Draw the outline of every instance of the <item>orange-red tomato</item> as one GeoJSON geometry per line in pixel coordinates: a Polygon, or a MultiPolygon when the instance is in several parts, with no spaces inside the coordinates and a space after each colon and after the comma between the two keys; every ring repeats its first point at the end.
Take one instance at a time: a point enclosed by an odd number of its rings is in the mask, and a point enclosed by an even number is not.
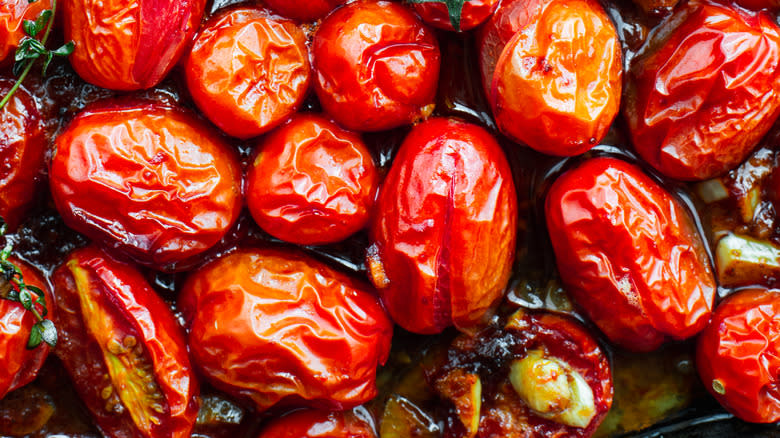
{"type": "Polygon", "coordinates": [[[350,411],[340,411],[332,412],[308,410],[295,412],[273,421],[261,432],[258,438],[376,438],[377,436],[369,422],[359,417],[350,411]]]}
{"type": "Polygon", "coordinates": [[[301,114],[293,117],[291,121],[267,136],[259,145],[259,152],[248,172],[247,203],[254,219],[268,233],[282,240],[299,244],[321,244],[341,241],[365,226],[372,210],[377,189],[379,177],[370,153],[358,135],[344,130],[321,116],[310,114],[301,114]]]}
{"type": "Polygon", "coordinates": [[[394,321],[406,329],[418,333],[437,333],[452,325],[468,332],[484,322],[503,295],[510,273],[515,249],[517,202],[511,171],[504,155],[494,138],[482,128],[458,120],[436,118],[417,125],[405,139],[381,188],[371,229],[371,240],[367,260],[371,277],[394,321]]]}
{"type": "Polygon", "coordinates": [[[780,29],[767,12],[754,13],[729,5],[692,0],[666,20],[646,44],[644,50],[634,60],[628,73],[624,110],[634,146],[643,159],[664,175],[681,180],[699,180],[714,177],[735,167],[747,157],[780,114],[780,29]]]}
{"type": "Polygon", "coordinates": [[[22,38],[26,36],[22,26],[24,20],[35,20],[43,10],[51,9],[51,0],[39,0],[35,1],[25,0],[4,0],[0,2],[0,64],[14,52],[22,38]]]}
{"type": "Polygon", "coordinates": [[[313,259],[293,252],[270,249],[242,249],[208,264],[190,276],[182,290],[179,303],[190,328],[189,343],[193,358],[205,377],[217,387],[235,396],[252,400],[260,411],[278,404],[338,409],[353,407],[372,399],[377,393],[375,381],[376,368],[388,358],[393,326],[378,300],[367,287],[313,259]]]}
{"type": "Polygon", "coordinates": [[[342,126],[357,131],[380,131],[408,124],[427,116],[432,112],[439,74],[440,52],[434,33],[402,5],[385,1],[361,1],[344,6],[326,17],[315,34],[312,50],[313,65],[316,73],[315,90],[325,111],[342,126]]]}
{"type": "Polygon", "coordinates": [[[263,9],[253,8],[238,8],[221,13],[210,20],[198,35],[186,63],[185,69],[188,88],[200,110],[213,122],[228,134],[241,138],[250,138],[266,132],[282,122],[299,108],[307,92],[311,75],[305,36],[300,28],[290,21],[273,18],[263,9]]]}
{"type": "MultiPolygon", "coordinates": [[[[460,21],[460,31],[465,31],[470,30],[478,26],[487,20],[491,16],[498,6],[500,0],[466,0],[462,5],[460,21]]],[[[449,14],[449,9],[445,3],[431,2],[426,3],[415,3],[413,6],[416,12],[420,15],[424,22],[435,27],[451,31],[455,30],[451,22],[449,14]]]]}
{"type": "Polygon", "coordinates": [[[283,16],[301,21],[314,21],[327,15],[328,13],[346,2],[346,0],[309,0],[302,2],[287,0],[263,0],[264,3],[283,16]]]}
{"type": "Polygon", "coordinates": [[[81,78],[100,87],[118,90],[135,90],[149,88],[159,83],[175,64],[192,39],[200,24],[204,11],[206,0],[173,0],[169,1],[147,0],[65,0],[64,5],[65,39],[75,43],[75,49],[70,58],[71,64],[81,78]]]}
{"type": "Polygon", "coordinates": [[[206,125],[183,110],[158,104],[109,103],[89,108],[79,114],[56,140],[57,150],[50,167],[50,186],[55,205],[68,226],[157,269],[174,269],[173,264],[205,251],[217,243],[237,219],[242,206],[241,171],[236,155],[229,145],[206,125]]]}

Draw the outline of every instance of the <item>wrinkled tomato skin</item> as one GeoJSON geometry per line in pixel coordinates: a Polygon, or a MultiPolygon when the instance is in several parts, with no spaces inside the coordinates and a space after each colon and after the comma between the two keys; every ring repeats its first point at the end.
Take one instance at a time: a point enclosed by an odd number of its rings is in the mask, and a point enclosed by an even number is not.
{"type": "Polygon", "coordinates": [[[97,247],[91,246],[72,252],[53,275],[57,316],[55,323],[59,333],[59,340],[55,352],[75,384],[76,389],[98,427],[106,436],[150,438],[165,437],[189,437],[198,413],[199,384],[189,360],[184,333],[170,310],[133,266],[114,259],[97,247]],[[157,421],[148,420],[146,428],[135,421],[127,400],[140,403],[157,421]],[[112,376],[110,361],[131,360],[134,365],[124,374],[112,376]],[[119,392],[134,385],[149,388],[129,399],[124,398],[119,392]],[[163,412],[149,411],[154,403],[159,404],[163,412]],[[122,346],[119,351],[112,346],[113,341],[122,346]],[[130,336],[135,340],[134,344],[127,343],[130,336]]]}
{"type": "Polygon", "coordinates": [[[339,411],[331,412],[307,410],[292,413],[270,423],[260,434],[257,438],[378,438],[370,423],[358,417],[350,411],[339,411]]]}
{"type": "Polygon", "coordinates": [[[717,176],[735,167],[747,157],[777,118],[780,110],[780,30],[767,12],[750,12],[733,6],[692,0],[666,20],[648,41],[629,69],[626,87],[624,111],[634,146],[643,159],[665,176],[682,180],[702,180],[717,176]]]}
{"type": "MultiPolygon", "coordinates": [[[[49,347],[45,342],[31,350],[27,349],[27,344],[31,330],[36,321],[33,313],[24,309],[21,303],[0,299],[0,400],[8,393],[29,383],[34,380],[50,351],[49,347]]],[[[26,263],[13,257],[8,259],[20,269],[26,284],[40,288],[44,293],[44,298],[48,312],[46,319],[54,319],[54,311],[52,307],[52,298],[48,285],[39,272],[26,263]]],[[[40,305],[35,305],[40,314],[43,310],[40,305]]]]}
{"type": "Polygon", "coordinates": [[[656,349],[668,338],[687,339],[702,330],[710,317],[716,286],[704,245],[686,211],[677,200],[636,166],[614,158],[601,157],[589,160],[562,175],[555,181],[546,198],[546,220],[563,283],[576,302],[613,343],[630,350],[649,351],[656,349]]]}
{"type": "Polygon", "coordinates": [[[87,109],[80,113],[56,139],[57,150],[50,166],[50,186],[55,205],[68,226],[110,247],[116,248],[140,263],[164,270],[170,265],[205,251],[217,243],[238,218],[242,205],[241,170],[235,151],[204,123],[181,109],[157,104],[108,102],[87,109]]]}
{"type": "Polygon", "coordinates": [[[772,423],[780,420],[780,336],[778,321],[780,313],[780,291],[755,289],[737,292],[721,303],[716,310],[710,323],[698,339],[697,352],[697,366],[700,378],[708,390],[726,409],[745,421],[759,423],[772,423]],[[723,393],[716,392],[717,381],[721,385],[723,393]]]}
{"type": "Polygon", "coordinates": [[[199,33],[185,64],[185,71],[187,86],[197,106],[208,118],[225,132],[235,137],[246,139],[265,133],[282,122],[300,107],[309,87],[311,73],[305,35],[297,25],[290,21],[271,17],[267,11],[257,8],[238,8],[221,13],[209,21],[199,33]]]}
{"type": "MultiPolygon", "coordinates": [[[[43,124],[34,99],[24,87],[20,87],[5,107],[0,112],[0,161],[3,165],[0,171],[0,215],[8,225],[10,230],[15,230],[24,219],[27,212],[35,201],[37,191],[44,177],[45,167],[45,155],[47,144],[43,128],[43,124]]],[[[0,78],[0,95],[5,96],[13,85],[10,81],[0,78]]]]}
{"type": "Polygon", "coordinates": [[[324,19],[315,35],[312,47],[312,60],[315,72],[315,91],[325,111],[341,125],[349,129],[359,131],[381,131],[408,124],[428,116],[432,111],[439,75],[440,53],[435,34],[402,5],[385,1],[363,1],[350,4],[338,9],[324,19]]]}
{"type": "MultiPolygon", "coordinates": [[[[460,31],[465,31],[470,30],[478,26],[490,18],[498,6],[500,0],[468,0],[463,3],[461,12],[460,31]]],[[[448,8],[445,3],[416,3],[412,6],[425,23],[438,28],[450,31],[455,30],[450,20],[448,8]]]]}
{"type": "Polygon", "coordinates": [[[392,334],[392,324],[379,302],[367,287],[313,259],[295,252],[272,249],[241,249],[203,267],[189,277],[182,290],[179,302],[189,327],[189,343],[194,360],[205,377],[218,388],[237,397],[252,400],[260,412],[276,405],[307,406],[325,409],[346,409],[366,402],[378,394],[375,382],[376,367],[387,360],[392,334]]]}
{"type": "Polygon", "coordinates": [[[202,20],[206,0],[179,0],[171,1],[141,0],[65,0],[63,4],[65,40],[75,42],[75,49],[70,58],[71,65],[83,80],[104,88],[126,91],[150,88],[159,83],[173,67],[190,43],[202,20]]]}
{"type": "Polygon", "coordinates": [[[409,331],[426,334],[437,333],[452,325],[461,330],[470,331],[484,322],[502,296],[510,274],[515,248],[517,212],[517,203],[512,175],[506,158],[493,137],[481,127],[453,119],[434,118],[416,126],[406,138],[381,188],[370,231],[371,239],[367,260],[371,277],[394,321],[409,331]]]}
{"type": "Polygon", "coordinates": [[[0,3],[0,65],[7,63],[8,60],[12,60],[12,56],[22,38],[26,36],[23,27],[23,20],[35,20],[43,10],[51,9],[51,0],[40,0],[32,2],[28,0],[6,0],[0,3]]]}
{"type": "Polygon", "coordinates": [[[264,3],[277,12],[282,16],[304,22],[310,22],[324,17],[331,11],[344,4],[347,0],[309,0],[305,2],[298,2],[287,0],[264,0],[264,3]]]}
{"type": "Polygon", "coordinates": [[[286,124],[264,138],[259,146],[258,154],[247,174],[247,203],[254,219],[266,232],[284,241],[306,245],[331,243],[341,241],[363,228],[367,224],[375,199],[379,178],[377,170],[369,151],[358,135],[345,130],[321,116],[312,114],[299,114],[286,124]]]}

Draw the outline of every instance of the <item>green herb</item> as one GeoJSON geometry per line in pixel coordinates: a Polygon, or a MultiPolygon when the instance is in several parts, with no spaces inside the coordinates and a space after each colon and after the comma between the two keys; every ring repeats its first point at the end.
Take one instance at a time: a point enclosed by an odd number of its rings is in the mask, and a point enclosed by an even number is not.
{"type": "Polygon", "coordinates": [[[460,26],[462,11],[463,6],[466,0],[407,0],[411,3],[417,4],[424,3],[442,3],[446,5],[448,9],[450,21],[454,29],[459,32],[461,30],[460,26]]]}

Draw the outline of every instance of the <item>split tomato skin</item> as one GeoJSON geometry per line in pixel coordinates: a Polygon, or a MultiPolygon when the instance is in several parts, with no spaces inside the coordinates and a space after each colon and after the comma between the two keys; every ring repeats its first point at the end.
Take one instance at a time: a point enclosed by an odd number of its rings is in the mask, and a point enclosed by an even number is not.
{"type": "Polygon", "coordinates": [[[453,325],[461,330],[470,331],[484,323],[502,296],[509,278],[515,250],[517,211],[517,200],[511,171],[503,152],[493,137],[481,127],[454,119],[433,118],[416,126],[405,139],[381,188],[370,230],[371,245],[368,250],[367,261],[370,275],[394,321],[409,331],[425,334],[438,333],[453,325]]]}
{"type": "Polygon", "coordinates": [[[547,196],[545,207],[547,224],[562,281],[577,303],[614,344],[635,351],[653,351],[669,338],[686,339],[696,334],[706,326],[712,310],[716,285],[704,244],[686,211],[675,198],[636,166],[615,158],[602,157],[589,160],[560,176],[553,184],[547,196]]]}
{"type": "Polygon", "coordinates": [[[263,430],[257,438],[378,438],[371,424],[350,411],[336,411],[332,412],[309,410],[305,410],[292,413],[271,422],[263,430]]]}
{"type": "Polygon", "coordinates": [[[288,0],[264,0],[264,3],[277,12],[282,16],[304,22],[310,22],[325,17],[329,12],[346,3],[346,0],[310,0],[306,2],[296,2],[288,0]]]}
{"type": "Polygon", "coordinates": [[[39,0],[35,1],[23,0],[7,0],[0,3],[0,64],[3,64],[7,58],[12,60],[12,55],[15,51],[19,43],[26,35],[23,28],[23,20],[30,20],[34,21],[40,14],[44,10],[51,9],[51,0],[39,0]]]}
{"type": "MultiPolygon", "coordinates": [[[[461,11],[460,31],[466,31],[475,28],[487,20],[491,16],[498,6],[499,0],[468,0],[463,3],[461,11]]],[[[443,3],[438,3],[430,2],[428,3],[417,3],[413,4],[413,8],[420,16],[425,23],[438,28],[450,31],[455,30],[450,20],[448,6],[443,3]]]]}

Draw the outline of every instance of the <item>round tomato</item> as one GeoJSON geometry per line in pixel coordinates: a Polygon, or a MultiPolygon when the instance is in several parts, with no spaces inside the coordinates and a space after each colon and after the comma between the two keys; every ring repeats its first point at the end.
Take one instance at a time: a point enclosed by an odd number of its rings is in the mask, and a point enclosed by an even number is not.
{"type": "MultiPolygon", "coordinates": [[[[14,52],[19,43],[26,35],[23,29],[23,20],[30,20],[34,21],[44,10],[51,9],[51,0],[5,0],[0,3],[0,63],[2,63],[8,56],[14,52]]],[[[5,95],[4,91],[1,95],[5,95]]]]}
{"type": "Polygon", "coordinates": [[[273,421],[263,429],[258,438],[378,438],[370,422],[349,411],[327,412],[323,411],[304,410],[295,412],[273,421]]]}
{"type": "Polygon", "coordinates": [[[288,0],[264,0],[264,3],[276,11],[283,16],[302,21],[313,21],[326,16],[330,12],[346,2],[346,0],[309,0],[305,2],[299,2],[288,0]]]}
{"type": "MultiPolygon", "coordinates": [[[[484,22],[491,16],[498,6],[500,0],[466,0],[462,6],[458,31],[465,31],[470,30],[478,26],[484,22]]],[[[442,2],[428,2],[426,3],[415,3],[413,6],[416,12],[420,15],[424,22],[438,28],[451,31],[455,30],[450,19],[449,10],[448,6],[442,2]]]]}

